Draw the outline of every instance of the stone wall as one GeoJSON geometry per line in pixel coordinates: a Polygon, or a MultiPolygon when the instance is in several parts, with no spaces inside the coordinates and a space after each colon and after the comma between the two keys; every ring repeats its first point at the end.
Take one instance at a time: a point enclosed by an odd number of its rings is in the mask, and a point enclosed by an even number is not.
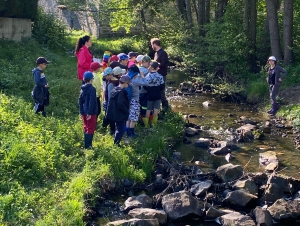
{"type": "Polygon", "coordinates": [[[8,18],[4,17],[0,17],[0,38],[5,38],[16,41],[21,41],[22,37],[30,37],[31,35],[31,20],[29,19],[8,18]]]}

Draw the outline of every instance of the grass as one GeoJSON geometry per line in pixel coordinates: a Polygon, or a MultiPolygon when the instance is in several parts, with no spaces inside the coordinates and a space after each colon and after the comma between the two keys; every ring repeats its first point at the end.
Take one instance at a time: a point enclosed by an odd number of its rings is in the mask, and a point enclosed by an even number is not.
{"type": "MultiPolygon", "coordinates": [[[[156,158],[164,153],[169,142],[176,142],[181,135],[182,127],[182,117],[178,114],[169,112],[166,118],[155,132],[148,132],[139,127],[137,130],[141,135],[139,139],[124,148],[119,148],[113,145],[112,137],[105,133],[96,133],[94,139],[94,150],[83,150],[83,134],[82,123],[79,119],[77,103],[81,82],[77,80],[76,60],[71,53],[52,51],[39,45],[34,39],[26,39],[19,43],[4,40],[0,41],[0,65],[1,69],[0,92],[0,225],[86,225],[84,220],[89,208],[93,206],[101,193],[105,191],[104,183],[108,178],[117,184],[125,178],[139,182],[150,180],[156,158]],[[50,86],[50,106],[46,109],[48,114],[47,118],[34,114],[31,93],[34,84],[31,72],[35,65],[35,61],[38,56],[44,56],[51,62],[45,71],[46,76],[50,86]]],[[[126,52],[121,46],[115,46],[116,50],[126,52]]],[[[105,50],[113,41],[104,42],[105,50]]]]}

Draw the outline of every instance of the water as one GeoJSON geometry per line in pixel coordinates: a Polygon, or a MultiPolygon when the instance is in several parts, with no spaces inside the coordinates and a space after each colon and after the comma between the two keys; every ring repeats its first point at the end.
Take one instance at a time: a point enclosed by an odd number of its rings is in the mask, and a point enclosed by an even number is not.
{"type": "MultiPolygon", "coordinates": [[[[192,114],[196,114],[198,118],[190,118],[189,121],[201,126],[207,126],[210,130],[199,133],[201,134],[190,139],[193,143],[188,145],[182,144],[176,147],[177,151],[181,152],[182,162],[191,162],[192,165],[196,161],[200,161],[200,167],[202,171],[207,172],[213,171],[220,166],[227,163],[224,157],[219,157],[210,155],[207,150],[196,147],[193,144],[197,139],[204,136],[209,136],[222,139],[226,138],[221,135],[216,135],[214,131],[223,131],[228,128],[237,128],[241,126],[233,122],[241,116],[243,116],[257,122],[264,122],[270,118],[254,109],[252,105],[222,102],[210,94],[197,94],[189,96],[174,96],[173,91],[183,81],[188,80],[188,77],[179,71],[173,70],[168,76],[168,81],[176,81],[172,85],[167,88],[170,103],[173,111],[180,112],[184,115],[192,114]],[[211,101],[213,106],[205,107],[201,104],[205,101],[211,101]],[[233,118],[228,116],[229,113],[233,114],[233,118]]],[[[282,174],[300,179],[300,167],[299,163],[300,151],[295,149],[292,139],[292,134],[285,138],[275,134],[266,134],[265,140],[255,140],[251,142],[239,144],[240,149],[231,153],[236,157],[230,161],[233,164],[239,164],[244,167],[246,166],[245,170],[249,172],[259,172],[264,170],[259,165],[259,153],[269,150],[275,151],[279,159],[279,168],[282,174]]],[[[192,219],[188,221],[173,223],[168,223],[167,226],[213,226],[220,225],[215,222],[200,222],[192,219]]],[[[127,197],[114,197],[114,201],[124,203],[127,197]]],[[[98,222],[101,225],[105,225],[109,219],[100,218],[98,222]]],[[[150,196],[155,195],[147,193],[150,196]]]]}

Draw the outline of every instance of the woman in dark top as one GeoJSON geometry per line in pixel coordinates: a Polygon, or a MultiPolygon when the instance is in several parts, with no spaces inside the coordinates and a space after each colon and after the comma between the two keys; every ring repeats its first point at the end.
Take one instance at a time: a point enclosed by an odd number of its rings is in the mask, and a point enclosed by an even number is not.
{"type": "Polygon", "coordinates": [[[270,56],[268,59],[269,67],[268,71],[268,75],[267,79],[269,86],[270,96],[272,107],[268,112],[269,114],[274,115],[275,115],[278,109],[278,107],[276,101],[276,96],[278,95],[280,88],[281,83],[287,73],[285,69],[276,64],[276,59],[274,56],[270,56]]]}

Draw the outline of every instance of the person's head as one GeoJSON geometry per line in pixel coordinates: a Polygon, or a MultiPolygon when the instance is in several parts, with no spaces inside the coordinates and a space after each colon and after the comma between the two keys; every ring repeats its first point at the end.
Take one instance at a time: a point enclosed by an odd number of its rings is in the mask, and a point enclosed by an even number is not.
{"type": "Polygon", "coordinates": [[[92,72],[97,72],[95,73],[99,72],[102,66],[100,63],[96,62],[92,62],[90,67],[92,72]]]}
{"type": "Polygon", "coordinates": [[[129,59],[127,55],[126,54],[122,54],[118,56],[119,58],[120,65],[121,63],[122,65],[127,66],[129,59]]]}
{"type": "Polygon", "coordinates": [[[135,62],[138,55],[138,53],[134,52],[129,52],[128,55],[129,60],[135,62]]]}
{"type": "Polygon", "coordinates": [[[142,65],[142,60],[144,56],[145,55],[139,55],[136,57],[136,61],[138,65],[142,65]]]}
{"type": "Polygon", "coordinates": [[[36,63],[37,67],[41,69],[42,70],[44,70],[47,66],[47,64],[51,63],[48,61],[43,57],[38,57],[36,61],[36,63]]]}
{"type": "Polygon", "coordinates": [[[122,75],[122,69],[119,67],[115,67],[113,70],[113,74],[116,78],[120,78],[122,75]]]}
{"type": "Polygon", "coordinates": [[[86,35],[87,36],[84,36],[78,39],[75,47],[75,54],[79,52],[79,51],[82,47],[83,46],[85,45],[88,49],[89,48],[92,46],[92,41],[90,36],[86,35]]]}
{"type": "Polygon", "coordinates": [[[117,55],[112,55],[110,59],[110,62],[119,61],[119,59],[117,55]]]}
{"type": "Polygon", "coordinates": [[[106,78],[106,80],[111,80],[113,77],[113,71],[111,67],[106,68],[103,72],[102,75],[102,76],[106,78]]]}
{"type": "Polygon", "coordinates": [[[121,77],[119,81],[119,86],[124,89],[125,88],[127,88],[131,81],[130,77],[126,75],[125,75],[121,76],[121,77]]]}
{"type": "Polygon", "coordinates": [[[270,66],[272,66],[276,65],[276,61],[277,61],[275,56],[270,56],[268,59],[268,64],[269,62],[270,66]]]}
{"type": "Polygon", "coordinates": [[[151,59],[149,56],[144,56],[142,60],[142,66],[146,68],[149,68],[150,67],[151,59]]]}
{"type": "Polygon", "coordinates": [[[133,65],[128,69],[128,73],[127,74],[130,78],[131,79],[132,79],[140,73],[140,71],[138,67],[134,64],[135,65],[133,65]]]}
{"type": "Polygon", "coordinates": [[[157,72],[159,70],[159,66],[158,62],[154,61],[152,62],[151,62],[149,70],[152,72],[157,72]]]}
{"type": "Polygon", "coordinates": [[[85,83],[92,83],[92,82],[94,78],[93,73],[89,71],[86,71],[83,76],[83,79],[85,83]]]}
{"type": "Polygon", "coordinates": [[[157,38],[153,38],[150,40],[152,48],[154,51],[158,51],[161,47],[161,43],[159,39],[157,38]]]}

